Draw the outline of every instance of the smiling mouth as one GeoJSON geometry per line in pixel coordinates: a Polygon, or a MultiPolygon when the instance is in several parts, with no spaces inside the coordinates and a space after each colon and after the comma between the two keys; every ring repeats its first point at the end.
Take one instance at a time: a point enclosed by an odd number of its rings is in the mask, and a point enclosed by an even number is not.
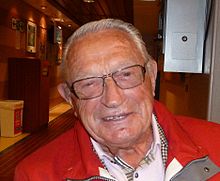
{"type": "Polygon", "coordinates": [[[124,119],[130,115],[128,114],[119,114],[121,115],[108,116],[103,118],[104,121],[119,121],[124,119]]]}

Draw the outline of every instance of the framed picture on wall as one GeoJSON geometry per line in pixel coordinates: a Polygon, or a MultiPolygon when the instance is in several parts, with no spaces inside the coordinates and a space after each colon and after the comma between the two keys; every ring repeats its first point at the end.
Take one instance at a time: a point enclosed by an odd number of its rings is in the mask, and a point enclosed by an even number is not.
{"type": "Polygon", "coordinates": [[[37,29],[37,25],[35,23],[28,21],[27,24],[27,51],[31,53],[36,53],[36,39],[37,29]]]}

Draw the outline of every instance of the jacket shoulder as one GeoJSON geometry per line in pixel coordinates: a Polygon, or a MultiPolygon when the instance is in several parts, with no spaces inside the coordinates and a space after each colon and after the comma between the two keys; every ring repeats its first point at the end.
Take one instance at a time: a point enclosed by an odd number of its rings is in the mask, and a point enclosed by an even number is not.
{"type": "Polygon", "coordinates": [[[163,129],[167,130],[180,128],[182,134],[183,134],[187,135],[188,139],[193,141],[194,144],[203,148],[209,153],[210,158],[220,165],[220,159],[219,155],[220,149],[220,124],[215,123],[207,121],[207,120],[198,119],[190,117],[182,116],[178,116],[174,115],[167,110],[162,104],[156,101],[155,100],[154,109],[154,110],[159,119],[159,123],[163,125],[163,129]]]}
{"type": "Polygon", "coordinates": [[[71,164],[71,159],[74,155],[73,151],[74,149],[73,139],[75,134],[74,129],[71,129],[55,139],[46,145],[40,148],[28,156],[19,163],[16,168],[15,173],[15,180],[18,181],[33,180],[33,181],[44,180],[60,180],[61,177],[71,164]]]}
{"type": "Polygon", "coordinates": [[[156,101],[155,102],[154,106],[156,114],[160,119],[161,122],[166,125],[166,122],[169,120],[171,123],[171,125],[173,121],[178,123],[182,128],[184,130],[190,135],[197,137],[200,139],[211,137],[215,137],[214,141],[215,139],[220,140],[220,124],[214,123],[215,122],[210,122],[206,120],[199,119],[191,117],[175,115],[169,112],[164,105],[156,101]]]}
{"type": "Polygon", "coordinates": [[[181,116],[176,116],[176,119],[179,123],[185,132],[187,132],[193,139],[206,145],[210,147],[213,145],[213,149],[214,147],[219,150],[220,150],[220,124],[219,124],[205,120],[198,119],[189,117],[181,116]],[[218,147],[215,146],[219,145],[218,146],[218,147]]]}

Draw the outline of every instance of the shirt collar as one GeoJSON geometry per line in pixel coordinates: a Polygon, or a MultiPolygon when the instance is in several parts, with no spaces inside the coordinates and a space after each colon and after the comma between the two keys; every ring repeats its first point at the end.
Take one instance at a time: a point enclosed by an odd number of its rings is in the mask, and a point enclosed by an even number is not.
{"type": "Polygon", "coordinates": [[[153,137],[153,141],[151,146],[151,150],[153,154],[156,152],[157,146],[160,150],[161,148],[161,141],[158,127],[155,115],[153,113],[152,117],[152,121],[153,137]]]}

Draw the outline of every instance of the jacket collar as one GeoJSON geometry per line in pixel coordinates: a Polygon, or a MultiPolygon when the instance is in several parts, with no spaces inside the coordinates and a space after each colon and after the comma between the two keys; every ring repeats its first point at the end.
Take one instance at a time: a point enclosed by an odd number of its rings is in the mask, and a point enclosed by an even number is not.
{"type": "Polygon", "coordinates": [[[154,111],[158,119],[158,122],[162,128],[165,134],[168,141],[168,156],[167,160],[166,167],[165,181],[167,181],[171,179],[176,174],[181,170],[188,164],[192,162],[193,160],[197,160],[205,157],[208,155],[207,151],[203,148],[195,144],[193,141],[184,130],[181,125],[173,114],[172,114],[160,103],[156,101],[155,100],[154,107],[154,111]]]}
{"type": "Polygon", "coordinates": [[[204,157],[207,155],[207,151],[201,147],[197,146],[189,137],[174,116],[160,103],[156,101],[155,100],[154,107],[154,111],[157,116],[158,120],[158,122],[162,128],[165,134],[168,141],[168,158],[166,166],[168,166],[174,158],[180,162],[182,166],[186,166],[187,164],[193,160],[204,157]]]}

